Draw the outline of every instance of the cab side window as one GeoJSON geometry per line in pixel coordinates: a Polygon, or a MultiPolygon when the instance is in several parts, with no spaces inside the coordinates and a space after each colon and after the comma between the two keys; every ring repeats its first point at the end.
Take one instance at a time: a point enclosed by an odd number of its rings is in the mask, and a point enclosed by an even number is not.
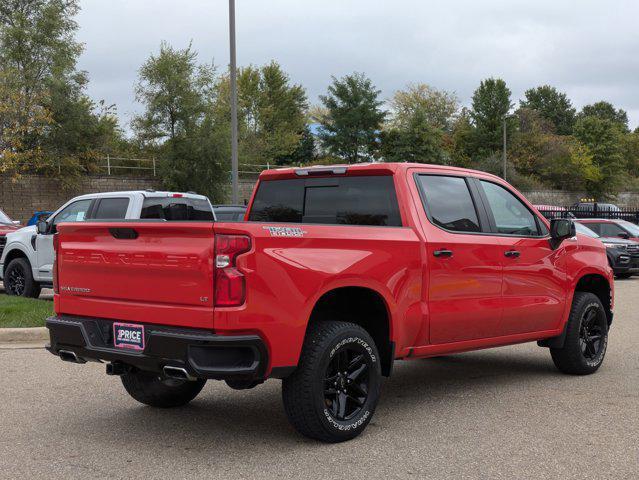
{"type": "Polygon", "coordinates": [[[541,236],[535,216],[516,196],[503,187],[491,182],[480,180],[482,186],[496,225],[497,233],[509,235],[532,236],[541,236]]]}
{"type": "Polygon", "coordinates": [[[110,220],[125,219],[129,203],[129,198],[103,198],[98,200],[97,206],[96,206],[92,215],[92,219],[110,220]]]}
{"type": "Polygon", "coordinates": [[[599,226],[599,230],[600,236],[605,237],[617,237],[620,235],[627,234],[627,232],[617,225],[613,223],[600,223],[599,226]]]}
{"type": "Polygon", "coordinates": [[[53,220],[53,224],[54,226],[62,222],[79,222],[85,220],[92,200],[90,199],[76,201],[70,204],[57,214],[53,220]]]}
{"type": "Polygon", "coordinates": [[[427,215],[431,222],[444,229],[456,232],[481,232],[481,227],[476,209],[466,180],[461,177],[434,175],[419,175],[417,180],[422,194],[422,198],[427,215]]]}

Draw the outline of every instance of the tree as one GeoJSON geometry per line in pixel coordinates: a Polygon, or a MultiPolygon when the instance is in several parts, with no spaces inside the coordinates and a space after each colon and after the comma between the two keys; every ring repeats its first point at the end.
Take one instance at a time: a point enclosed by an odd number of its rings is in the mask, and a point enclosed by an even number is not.
{"type": "Polygon", "coordinates": [[[397,91],[390,102],[392,114],[390,123],[393,127],[400,128],[407,126],[414,122],[414,115],[419,114],[432,127],[443,131],[450,132],[454,123],[456,114],[459,108],[459,101],[455,94],[433,88],[425,84],[411,84],[404,90],[397,91]]]}
{"type": "Polygon", "coordinates": [[[601,180],[597,182],[589,182],[588,187],[589,193],[598,196],[616,194],[623,181],[622,175],[625,165],[625,161],[623,153],[623,136],[622,127],[619,123],[609,119],[603,119],[596,116],[585,116],[577,120],[574,129],[574,136],[585,145],[592,154],[593,162],[599,169],[601,173],[601,180]]]}
{"type": "Polygon", "coordinates": [[[525,100],[520,100],[520,107],[535,110],[544,118],[550,121],[554,127],[556,133],[560,135],[570,135],[574,124],[576,112],[566,94],[558,91],[553,86],[545,85],[530,89],[525,92],[525,100]]]}
{"type": "Polygon", "coordinates": [[[587,105],[583,107],[579,115],[580,118],[591,116],[604,120],[608,120],[617,124],[622,128],[624,132],[629,132],[627,114],[624,110],[615,108],[611,103],[604,101],[600,101],[593,104],[587,105]]]}
{"type": "Polygon", "coordinates": [[[437,164],[446,163],[446,157],[442,147],[442,140],[443,134],[442,130],[432,125],[423,111],[417,111],[409,116],[399,127],[392,127],[382,132],[381,139],[381,154],[386,162],[406,162],[433,163],[437,164]]]}
{"type": "MultiPolygon", "coordinates": [[[[238,71],[238,102],[239,156],[243,164],[262,165],[275,163],[284,164],[291,162],[300,148],[305,135],[307,102],[306,93],[300,85],[291,84],[289,77],[275,61],[261,67],[248,66],[238,71]]],[[[223,76],[218,80],[216,88],[216,108],[218,112],[217,118],[221,120],[230,116],[229,98],[230,86],[228,76],[223,76]]]]}
{"type": "Polygon", "coordinates": [[[328,88],[328,94],[320,96],[320,100],[327,110],[327,115],[321,122],[319,137],[324,147],[332,154],[350,163],[359,162],[369,160],[379,151],[379,132],[386,115],[380,108],[382,103],[379,99],[380,92],[364,74],[355,73],[339,79],[332,76],[332,83],[328,88]]]}
{"type": "Polygon", "coordinates": [[[76,70],[76,62],[84,47],[74,39],[78,26],[74,19],[79,10],[78,0],[6,0],[0,4],[0,75],[3,93],[0,97],[0,127],[3,136],[10,133],[11,140],[4,140],[2,148],[3,162],[13,157],[14,163],[12,169],[16,175],[22,170],[60,174],[65,179],[94,167],[95,157],[110,144],[115,144],[121,133],[117,127],[117,120],[110,107],[96,113],[97,106],[84,92],[87,82],[86,73],[76,70]]]}
{"type": "MultiPolygon", "coordinates": [[[[510,100],[511,91],[507,87],[503,79],[489,78],[481,82],[479,87],[475,91],[472,98],[472,106],[470,114],[475,126],[472,151],[476,155],[484,157],[502,149],[502,118],[509,112],[513,105],[510,100]]],[[[508,131],[512,131],[514,124],[510,120],[507,124],[508,131]]]]}
{"type": "Polygon", "coordinates": [[[157,149],[163,160],[160,171],[166,188],[186,191],[193,190],[206,195],[213,201],[221,201],[224,197],[225,170],[230,145],[228,121],[218,121],[219,110],[214,109],[215,96],[214,66],[197,64],[197,55],[190,46],[182,50],[176,49],[163,42],[158,55],[153,55],[145,62],[140,70],[140,78],[136,88],[136,97],[145,107],[144,113],[135,118],[133,125],[141,139],[157,149]]]}
{"type": "Polygon", "coordinates": [[[139,80],[135,88],[136,100],[145,106],[145,112],[133,120],[133,127],[146,141],[157,142],[167,139],[174,140],[180,135],[184,135],[202,119],[213,94],[214,80],[214,67],[210,65],[197,65],[197,52],[192,50],[191,45],[181,50],[175,49],[165,42],[161,42],[159,55],[153,55],[140,67],[139,80]]]}

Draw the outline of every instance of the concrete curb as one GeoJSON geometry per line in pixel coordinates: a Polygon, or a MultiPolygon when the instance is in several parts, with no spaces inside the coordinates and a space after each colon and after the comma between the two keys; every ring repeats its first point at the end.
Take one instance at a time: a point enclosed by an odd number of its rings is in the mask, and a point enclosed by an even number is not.
{"type": "Polygon", "coordinates": [[[48,328],[44,327],[36,327],[34,328],[0,328],[0,344],[27,343],[31,344],[36,343],[40,343],[44,344],[49,338],[48,328]]]}

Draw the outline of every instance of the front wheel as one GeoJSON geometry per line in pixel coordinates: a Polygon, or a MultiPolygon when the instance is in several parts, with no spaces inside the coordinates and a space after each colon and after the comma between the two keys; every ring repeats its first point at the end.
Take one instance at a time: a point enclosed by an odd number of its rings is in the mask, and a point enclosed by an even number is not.
{"type": "Polygon", "coordinates": [[[289,420],[300,433],[308,437],[327,442],[339,442],[351,439],[357,436],[364,430],[371,419],[378,402],[381,382],[380,360],[376,345],[368,333],[361,327],[353,323],[337,321],[324,321],[311,325],[307,333],[298,368],[292,375],[284,379],[282,392],[285,410],[289,420]]]}
{"type": "Polygon", "coordinates": [[[121,380],[125,389],[129,395],[139,402],[150,406],[162,408],[168,408],[182,406],[190,402],[199,394],[207,380],[200,379],[193,381],[169,378],[148,372],[138,371],[132,371],[121,376],[121,380]]]}
{"type": "Polygon", "coordinates": [[[564,373],[578,375],[584,375],[593,373],[603,364],[608,342],[608,320],[603,306],[600,300],[596,295],[586,292],[575,292],[572,308],[568,321],[564,346],[560,348],[551,348],[550,352],[554,363],[559,370],[564,373]]]}
{"type": "Polygon", "coordinates": [[[4,287],[8,295],[38,298],[41,291],[41,287],[34,279],[29,262],[24,258],[14,258],[7,266],[4,277],[4,287]]]}

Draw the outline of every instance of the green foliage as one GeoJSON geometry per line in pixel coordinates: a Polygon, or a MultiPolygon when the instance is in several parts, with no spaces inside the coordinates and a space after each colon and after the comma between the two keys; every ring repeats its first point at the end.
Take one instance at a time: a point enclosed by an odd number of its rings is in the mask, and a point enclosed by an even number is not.
{"type": "Polygon", "coordinates": [[[145,107],[145,112],[134,120],[134,127],[141,140],[156,149],[162,161],[160,172],[166,188],[184,191],[192,190],[208,196],[213,202],[224,198],[225,160],[228,156],[228,131],[226,123],[218,122],[214,116],[215,89],[214,66],[197,64],[197,54],[189,46],[183,50],[175,49],[163,42],[159,54],[151,56],[140,69],[140,79],[136,88],[136,97],[145,107]]]}
{"type": "Polygon", "coordinates": [[[590,117],[595,117],[604,120],[608,120],[619,125],[624,132],[628,132],[628,119],[627,114],[624,110],[615,108],[611,103],[604,101],[600,101],[593,104],[584,106],[582,110],[579,114],[579,118],[590,117]]]}
{"type": "Polygon", "coordinates": [[[78,0],[7,0],[0,4],[0,138],[0,155],[3,160],[1,169],[18,175],[25,170],[57,175],[65,183],[71,183],[81,172],[92,171],[98,155],[116,144],[121,134],[112,108],[102,106],[102,112],[96,112],[97,106],[84,92],[87,82],[86,74],[76,70],[76,61],[84,47],[74,39],[78,26],[74,19],[79,10],[78,0]]]}
{"type": "Polygon", "coordinates": [[[379,149],[379,132],[386,113],[381,110],[382,102],[379,98],[380,91],[373,86],[372,81],[360,73],[355,73],[339,79],[334,77],[332,83],[328,88],[328,94],[319,97],[326,110],[326,116],[321,121],[322,128],[319,134],[323,147],[330,153],[349,163],[353,163],[370,160],[376,155],[379,149]]]}
{"type": "Polygon", "coordinates": [[[601,174],[601,180],[596,182],[587,181],[587,190],[596,197],[616,194],[623,181],[622,175],[624,170],[623,130],[621,125],[615,121],[594,116],[582,116],[576,123],[574,129],[574,135],[580,142],[588,148],[592,155],[593,162],[598,168],[601,174]]]}
{"type": "Polygon", "coordinates": [[[406,162],[433,163],[437,164],[446,163],[446,157],[442,145],[443,131],[432,125],[423,111],[417,111],[412,114],[396,127],[392,127],[382,132],[381,139],[381,152],[385,162],[406,162]]]}
{"type": "MultiPolygon", "coordinates": [[[[513,105],[510,99],[511,92],[507,87],[504,80],[490,78],[482,81],[472,97],[472,107],[470,114],[475,126],[471,149],[474,154],[483,157],[487,156],[502,149],[502,118],[509,112],[513,105]]],[[[514,124],[513,121],[507,121],[507,131],[510,135],[514,124]]]]}
{"type": "Polygon", "coordinates": [[[525,99],[520,101],[520,107],[535,110],[545,119],[551,122],[554,127],[554,131],[560,135],[570,135],[574,124],[576,111],[565,93],[561,93],[555,88],[548,85],[542,86],[530,89],[525,92],[525,99]]]}
{"type": "Polygon", "coordinates": [[[421,116],[426,124],[442,131],[450,132],[455,121],[455,117],[459,108],[459,101],[455,94],[433,88],[425,84],[411,84],[404,90],[397,91],[390,102],[392,113],[390,122],[391,126],[400,129],[408,126],[413,123],[416,115],[421,116]]]}

